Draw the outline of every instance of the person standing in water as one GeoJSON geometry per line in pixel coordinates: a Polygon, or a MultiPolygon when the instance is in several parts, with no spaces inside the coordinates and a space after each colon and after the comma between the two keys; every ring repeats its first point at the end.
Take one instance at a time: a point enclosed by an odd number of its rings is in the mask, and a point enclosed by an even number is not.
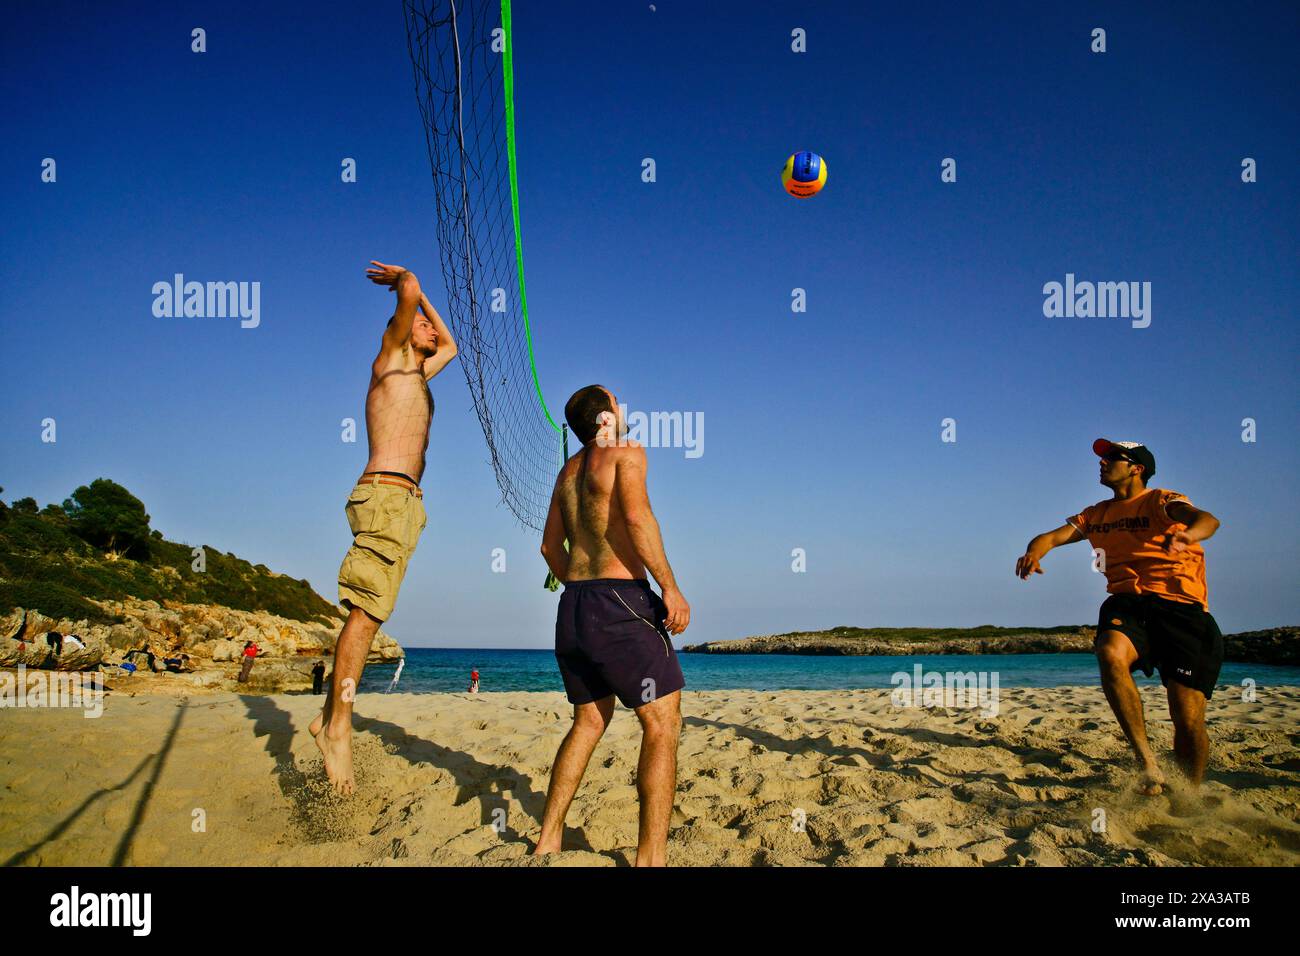
{"type": "Polygon", "coordinates": [[[387,693],[392,693],[397,685],[403,670],[405,662],[405,655],[399,661],[389,685],[387,689],[387,693]]]}

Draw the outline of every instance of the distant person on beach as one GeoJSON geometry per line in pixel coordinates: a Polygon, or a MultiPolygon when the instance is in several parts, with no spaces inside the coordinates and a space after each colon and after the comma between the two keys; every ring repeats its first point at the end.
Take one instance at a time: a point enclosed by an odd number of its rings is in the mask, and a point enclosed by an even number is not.
{"type": "Polygon", "coordinates": [[[468,690],[469,693],[476,694],[479,692],[479,685],[480,677],[477,669],[471,669],[470,682],[468,690]]]}
{"type": "Polygon", "coordinates": [[[181,673],[187,671],[190,658],[187,654],[182,654],[178,656],[170,658],[164,658],[163,663],[166,670],[172,673],[181,673]]]}
{"type": "Polygon", "coordinates": [[[46,634],[46,642],[55,657],[61,655],[63,641],[63,637],[58,631],[51,631],[46,634]]]}
{"type": "Polygon", "coordinates": [[[1158,668],[1166,691],[1173,728],[1176,762],[1195,789],[1201,784],[1209,754],[1204,711],[1216,685],[1224,654],[1223,638],[1208,608],[1204,553],[1199,543],[1213,535],[1221,523],[1212,514],[1192,506],[1186,497],[1174,491],[1147,487],[1155,472],[1155,456],[1142,444],[1097,439],[1092,448],[1100,458],[1100,482],[1113,492],[1112,498],[1087,507],[1056,529],[1033,538],[1015,568],[1022,580],[1042,571],[1039,562],[1053,548],[1087,539],[1097,553],[1110,595],[1100,608],[1095,645],[1104,693],[1135,755],[1141,775],[1140,792],[1158,796],[1166,782],[1147,738],[1142,702],[1131,672],[1140,668],[1148,677],[1158,668]]]}
{"type": "Polygon", "coordinates": [[[132,663],[132,672],[133,674],[136,666],[133,659],[139,655],[144,655],[150,671],[157,673],[156,658],[151,649],[146,647],[129,651],[124,657],[125,660],[132,663]]]}
{"type": "Polygon", "coordinates": [[[613,393],[596,384],[577,391],[566,404],[565,419],[584,447],[564,464],[556,481],[540,548],[553,574],[565,584],[557,609],[556,656],[569,701],[574,705],[573,723],[558,750],[549,786],[541,832],[534,855],[560,851],[566,816],[592,753],[613,715],[615,697],[635,712],[643,729],[637,776],[640,816],[636,866],[666,865],[666,844],[675,791],[677,750],[680,728],[680,694],[685,682],[670,635],[683,632],[690,622],[690,607],[678,587],[664,552],[659,525],[651,509],[646,485],[647,455],[642,445],[627,438],[627,423],[613,393]],[[662,598],[653,592],[646,577],[647,568],[661,587],[662,598]]]}
{"type": "Polygon", "coordinates": [[[323,661],[317,661],[313,667],[311,672],[312,676],[312,694],[317,695],[322,694],[325,674],[326,669],[323,661]]]}
{"type": "Polygon", "coordinates": [[[237,679],[240,684],[248,681],[255,660],[259,653],[259,648],[253,641],[247,641],[242,652],[242,665],[237,679]]]}
{"type": "Polygon", "coordinates": [[[454,359],[458,349],[445,323],[424,294],[415,275],[400,267],[373,261],[366,277],[396,293],[396,306],[381,339],[380,350],[371,365],[366,404],[369,461],[347,500],[345,512],[355,540],[343,560],[338,579],[339,601],[349,613],[336,645],[330,691],[322,711],[308,727],[322,753],[326,773],[335,791],[346,795],[354,790],[351,744],[353,703],[370,647],[381,623],[391,615],[402,579],[427,519],[421,486],[434,403],[427,383],[454,359]]]}

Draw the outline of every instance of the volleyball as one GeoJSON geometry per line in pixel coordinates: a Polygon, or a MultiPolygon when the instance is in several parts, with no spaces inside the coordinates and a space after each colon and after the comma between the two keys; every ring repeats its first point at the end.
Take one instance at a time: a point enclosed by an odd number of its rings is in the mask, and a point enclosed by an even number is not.
{"type": "Polygon", "coordinates": [[[809,198],[821,190],[827,179],[827,169],[825,161],[818,154],[804,150],[791,155],[786,162],[782,174],[782,182],[787,192],[798,198],[809,198]]]}

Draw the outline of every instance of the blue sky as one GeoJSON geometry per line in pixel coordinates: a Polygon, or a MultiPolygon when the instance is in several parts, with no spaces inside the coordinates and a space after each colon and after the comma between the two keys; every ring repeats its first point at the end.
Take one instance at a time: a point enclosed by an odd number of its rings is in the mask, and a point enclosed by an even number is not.
{"type": "MultiPolygon", "coordinates": [[[[834,626],[1092,623],[1105,588],[1083,544],[1050,555],[1044,576],[1020,583],[1012,569],[1028,538],[1105,496],[1089,446],[1096,436],[1145,440],[1158,457],[1157,485],[1181,491],[1224,521],[1207,550],[1211,608],[1226,631],[1300,623],[1296,371],[1300,189],[1286,164],[1300,154],[1293,58],[1300,13],[1290,4],[1088,4],[925,5],[698,3],[520,3],[514,13],[521,208],[530,309],[542,386],[552,409],[592,380],[609,385],[634,409],[704,413],[705,455],[651,451],[651,496],[694,621],[685,641],[834,626]],[[1070,274],[1096,281],[1150,281],[1153,324],[1136,330],[1123,318],[1044,318],[1042,285],[1070,274]],[[830,182],[808,202],[785,196],[778,171],[798,148],[824,155],[830,182]],[[1091,28],[1107,29],[1107,53],[1089,52],[1091,28]],[[1241,183],[1242,157],[1257,160],[1259,182],[1241,183]],[[808,53],[789,51],[794,27],[808,31],[808,53]],[[944,157],[957,159],[957,183],[939,182],[944,157]],[[807,290],[807,313],[790,312],[793,288],[807,290]],[[656,159],[658,182],[641,182],[642,158],[656,159]],[[791,549],[806,549],[807,573],[791,572],[791,549]],[[957,419],[957,442],[939,441],[946,417],[957,419]],[[1257,420],[1258,442],[1240,440],[1245,417],[1257,420]]],[[[408,265],[443,305],[429,173],[399,3],[325,3],[308,16],[269,3],[92,5],[51,2],[0,13],[0,196],[6,374],[0,388],[0,480],[6,500],[61,501],[75,486],[106,475],[136,492],[168,538],[225,549],[310,581],[329,599],[349,536],[341,508],[366,449],[339,441],[341,418],[363,419],[365,381],[391,301],[362,276],[369,258],[408,265]],[[234,319],[154,318],[150,288],[179,271],[193,279],[260,281],[262,325],[242,330],[234,319]],[[358,182],[340,183],[341,158],[357,158],[358,182]],[[192,27],[207,29],[208,53],[190,53],[192,27]],[[57,159],[58,183],[39,181],[44,157],[57,159]],[[57,420],[58,442],[41,443],[45,417],[57,420]]],[[[501,506],[465,382],[455,366],[440,378],[425,484],[430,519],[388,630],[408,646],[549,646],[556,596],[543,590],[538,541],[501,506]],[[507,573],[491,573],[492,549],[506,549],[507,573]]]]}

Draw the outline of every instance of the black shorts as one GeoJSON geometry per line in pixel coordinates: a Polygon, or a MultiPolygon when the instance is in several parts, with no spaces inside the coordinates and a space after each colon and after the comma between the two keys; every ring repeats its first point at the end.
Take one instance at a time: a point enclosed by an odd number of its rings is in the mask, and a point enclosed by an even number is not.
{"type": "Polygon", "coordinates": [[[575,705],[589,703],[615,694],[623,705],[634,709],[682,689],[686,683],[665,625],[667,608],[645,579],[593,579],[566,583],[557,611],[555,652],[569,701],[575,705]]]}
{"type": "Polygon", "coordinates": [[[1217,682],[1224,656],[1224,641],[1215,619],[1199,605],[1165,599],[1153,595],[1115,594],[1106,600],[1099,610],[1098,635],[1107,630],[1119,631],[1127,636],[1140,656],[1136,665],[1149,677],[1157,667],[1164,685],[1171,681],[1199,690],[1209,699],[1217,682]]]}

